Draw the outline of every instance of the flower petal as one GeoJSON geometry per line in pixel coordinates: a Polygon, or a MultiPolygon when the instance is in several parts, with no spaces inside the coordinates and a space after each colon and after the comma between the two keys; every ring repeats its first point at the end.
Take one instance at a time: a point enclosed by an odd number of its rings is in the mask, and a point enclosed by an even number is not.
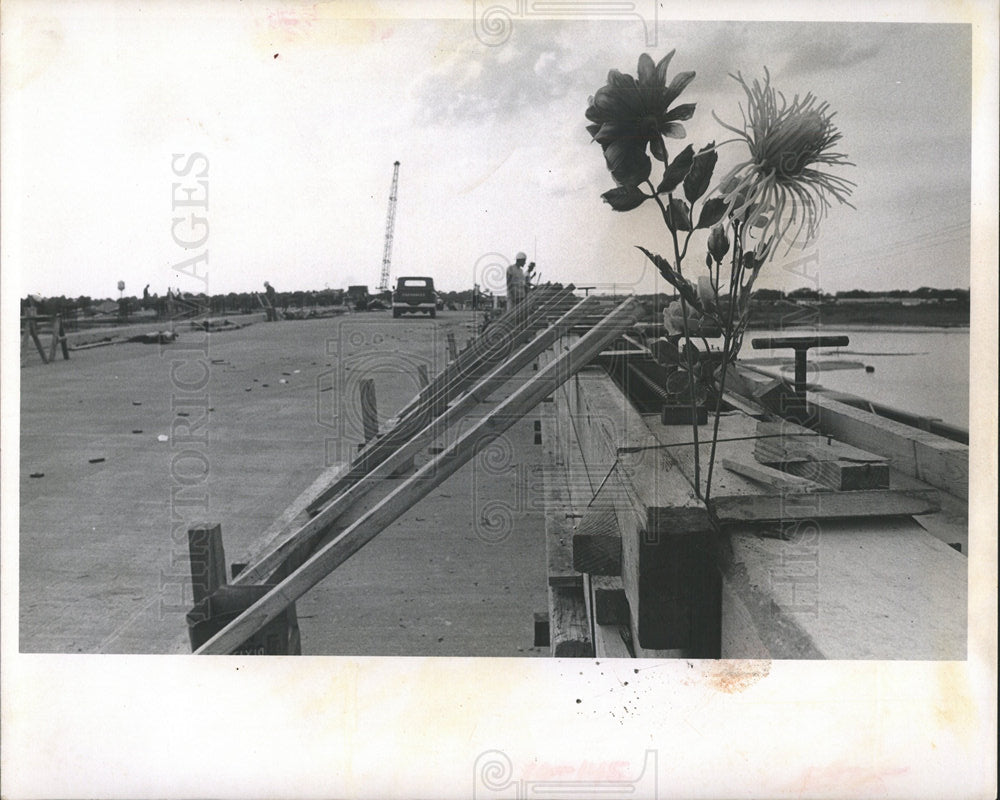
{"type": "Polygon", "coordinates": [[[657,63],[656,68],[656,81],[661,86],[666,86],[666,75],[669,64],[676,51],[672,50],[657,63]]]}
{"type": "Polygon", "coordinates": [[[671,82],[667,90],[670,97],[670,102],[682,93],[687,86],[694,78],[696,73],[693,71],[685,71],[677,74],[671,82]]]}
{"type": "Polygon", "coordinates": [[[611,69],[608,74],[607,82],[609,86],[616,88],[633,88],[637,85],[634,76],[621,73],[618,69],[611,69]]]}
{"type": "Polygon", "coordinates": [[[671,109],[664,115],[660,118],[662,122],[667,122],[679,120],[689,120],[693,115],[696,108],[696,104],[692,103],[690,104],[684,104],[676,106],[671,109]]]}
{"type": "Polygon", "coordinates": [[[639,85],[650,85],[655,81],[656,75],[656,68],[652,59],[648,54],[644,53],[639,56],[637,69],[638,81],[639,85]]]}
{"type": "Polygon", "coordinates": [[[650,136],[649,141],[651,155],[658,160],[665,163],[668,157],[662,136],[661,136],[658,131],[650,136]]]}
{"type": "Polygon", "coordinates": [[[671,122],[660,126],[660,130],[661,134],[668,138],[675,138],[680,139],[686,137],[686,130],[682,124],[675,122],[671,122]]]}

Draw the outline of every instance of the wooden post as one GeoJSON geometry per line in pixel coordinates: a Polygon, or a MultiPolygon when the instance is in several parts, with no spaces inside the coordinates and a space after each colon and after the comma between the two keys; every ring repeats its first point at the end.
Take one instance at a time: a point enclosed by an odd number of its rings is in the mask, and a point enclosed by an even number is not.
{"type": "Polygon", "coordinates": [[[69,353],[67,337],[61,315],[57,315],[58,331],[58,336],[64,360],[69,360],[69,353]]]}
{"type": "Polygon", "coordinates": [[[221,529],[221,525],[216,523],[196,526],[188,530],[189,550],[193,593],[195,606],[220,588],[227,583],[227,575],[221,529]]]}
{"type": "Polygon", "coordinates": [[[38,335],[36,320],[34,319],[28,319],[28,328],[29,334],[35,345],[44,364],[45,363],[50,363],[38,335]]]}
{"type": "Polygon", "coordinates": [[[453,361],[457,360],[458,355],[456,341],[454,333],[451,330],[446,333],[448,355],[449,361],[453,361]]]}
{"type": "Polygon", "coordinates": [[[366,444],[378,435],[378,421],[377,406],[374,379],[366,378],[360,381],[359,389],[364,441],[366,444]]]}

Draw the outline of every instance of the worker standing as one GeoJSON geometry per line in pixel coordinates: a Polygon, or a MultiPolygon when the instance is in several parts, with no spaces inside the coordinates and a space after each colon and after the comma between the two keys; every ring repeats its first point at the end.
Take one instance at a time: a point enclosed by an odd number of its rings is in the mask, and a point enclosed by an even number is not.
{"type": "Polygon", "coordinates": [[[267,321],[278,321],[277,313],[275,305],[276,299],[276,294],[272,285],[267,280],[264,283],[265,288],[267,321]]]}
{"type": "Polygon", "coordinates": [[[526,260],[526,255],[522,252],[518,252],[516,256],[515,263],[510,265],[507,269],[506,277],[508,302],[509,307],[513,307],[524,299],[525,291],[525,278],[524,267],[526,260]]]}

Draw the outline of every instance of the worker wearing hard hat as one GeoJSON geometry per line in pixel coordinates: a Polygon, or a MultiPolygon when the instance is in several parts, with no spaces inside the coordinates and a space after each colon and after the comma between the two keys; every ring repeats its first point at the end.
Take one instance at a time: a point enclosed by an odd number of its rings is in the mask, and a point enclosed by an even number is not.
{"type": "Polygon", "coordinates": [[[525,278],[524,267],[526,260],[526,255],[522,252],[517,252],[515,263],[507,268],[506,276],[508,305],[512,307],[522,301],[525,295],[525,278]]]}

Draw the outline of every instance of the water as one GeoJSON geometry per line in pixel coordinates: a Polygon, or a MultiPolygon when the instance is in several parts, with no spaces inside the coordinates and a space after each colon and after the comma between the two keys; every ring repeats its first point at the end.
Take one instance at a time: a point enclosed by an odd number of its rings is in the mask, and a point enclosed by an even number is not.
{"type": "Polygon", "coordinates": [[[790,378],[794,375],[790,351],[753,350],[751,339],[766,336],[808,335],[819,332],[823,335],[847,335],[851,341],[847,347],[809,350],[808,361],[832,367],[838,363],[846,368],[810,370],[808,379],[828,389],[853,394],[868,400],[919,415],[935,418],[965,428],[969,426],[969,328],[943,329],[918,328],[914,329],[868,327],[843,329],[765,331],[749,330],[745,337],[741,357],[745,360],[765,359],[767,364],[761,367],[774,373],[783,368],[783,377],[790,378]],[[784,367],[772,362],[775,357],[788,358],[788,365],[784,367]]]}

